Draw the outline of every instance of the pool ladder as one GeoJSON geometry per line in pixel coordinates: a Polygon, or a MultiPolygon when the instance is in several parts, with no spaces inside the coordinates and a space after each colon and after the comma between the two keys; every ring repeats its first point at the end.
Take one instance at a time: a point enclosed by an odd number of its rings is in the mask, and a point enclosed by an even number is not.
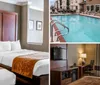
{"type": "Polygon", "coordinates": [[[55,31],[55,35],[56,37],[56,33],[64,30],[65,29],[67,29],[68,31],[67,33],[61,34],[57,36],[57,40],[55,41],[59,41],[59,37],[67,35],[69,33],[69,29],[69,28],[65,26],[65,25],[60,22],[56,20],[51,20],[50,25],[51,30],[50,28],[51,32],[51,36],[52,40],[50,41],[53,41],[53,28],[56,23],[64,27],[64,29],[55,31]]]}

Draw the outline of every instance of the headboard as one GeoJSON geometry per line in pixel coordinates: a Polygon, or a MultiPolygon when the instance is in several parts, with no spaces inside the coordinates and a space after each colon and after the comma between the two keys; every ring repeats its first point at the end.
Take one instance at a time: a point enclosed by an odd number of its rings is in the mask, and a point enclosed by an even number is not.
{"type": "Polygon", "coordinates": [[[16,41],[18,37],[18,14],[13,12],[9,12],[1,10],[0,11],[0,41],[16,41]]]}

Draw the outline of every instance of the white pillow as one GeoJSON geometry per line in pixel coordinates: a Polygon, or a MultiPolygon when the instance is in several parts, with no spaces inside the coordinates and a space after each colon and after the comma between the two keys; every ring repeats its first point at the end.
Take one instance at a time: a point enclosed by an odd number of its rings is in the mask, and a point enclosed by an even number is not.
{"type": "Polygon", "coordinates": [[[20,41],[18,40],[19,41],[15,41],[11,42],[11,50],[20,50],[21,48],[20,41]]]}
{"type": "Polygon", "coordinates": [[[0,42],[0,51],[11,51],[11,45],[9,41],[4,41],[6,42],[0,42]]]}

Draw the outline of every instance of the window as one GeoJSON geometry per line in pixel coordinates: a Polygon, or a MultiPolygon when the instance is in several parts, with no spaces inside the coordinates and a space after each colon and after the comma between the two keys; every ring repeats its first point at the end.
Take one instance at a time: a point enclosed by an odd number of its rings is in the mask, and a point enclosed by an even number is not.
{"type": "Polygon", "coordinates": [[[93,11],[94,10],[94,6],[92,5],[91,7],[91,11],[93,11]]]}
{"type": "Polygon", "coordinates": [[[96,5],[96,12],[100,11],[99,10],[99,5],[96,5]]]}
{"type": "Polygon", "coordinates": [[[76,7],[76,11],[78,9],[77,5],[76,7]]]}
{"type": "Polygon", "coordinates": [[[87,6],[87,10],[89,11],[89,6],[87,6]]]}

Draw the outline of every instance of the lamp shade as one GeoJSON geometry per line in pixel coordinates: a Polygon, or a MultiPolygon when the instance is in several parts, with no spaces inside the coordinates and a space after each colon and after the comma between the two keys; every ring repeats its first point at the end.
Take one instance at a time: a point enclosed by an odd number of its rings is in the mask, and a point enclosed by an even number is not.
{"type": "Polygon", "coordinates": [[[86,54],[81,54],[81,58],[87,58],[86,54]]]}

